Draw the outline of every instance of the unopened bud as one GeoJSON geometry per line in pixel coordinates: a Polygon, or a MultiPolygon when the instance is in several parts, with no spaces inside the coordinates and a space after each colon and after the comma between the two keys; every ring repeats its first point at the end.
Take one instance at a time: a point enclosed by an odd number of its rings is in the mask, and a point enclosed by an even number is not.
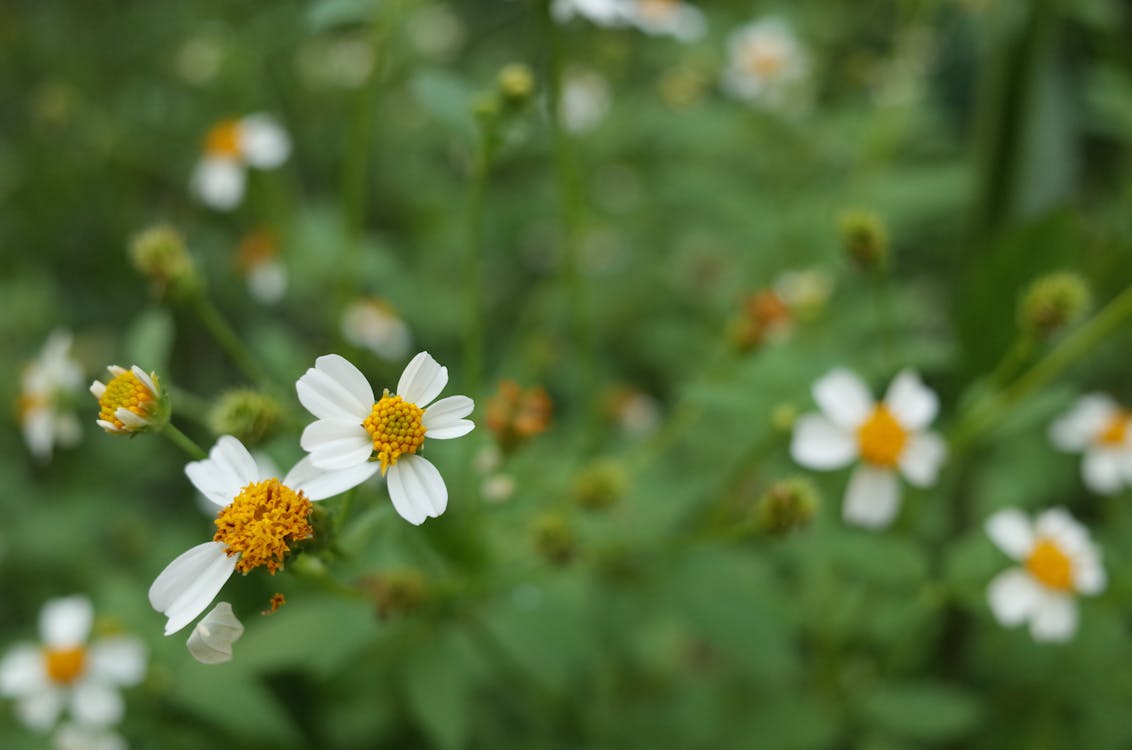
{"type": "Polygon", "coordinates": [[[535,80],[534,75],[530,67],[522,63],[512,63],[503,67],[498,74],[497,83],[503,99],[510,104],[521,104],[527,101],[533,93],[535,88],[535,80]]]}
{"type": "Polygon", "coordinates": [[[889,253],[889,242],[886,228],[878,216],[868,211],[853,210],[843,213],[839,221],[841,240],[845,251],[853,263],[863,271],[870,272],[882,269],[887,265],[889,253]]]}
{"type": "Polygon", "coordinates": [[[567,520],[558,514],[546,514],[536,519],[532,525],[531,530],[534,545],[538,554],[550,563],[557,565],[565,565],[573,559],[576,553],[576,539],[573,529],[567,520]]]}
{"type": "Polygon", "coordinates": [[[282,406],[272,397],[251,389],[236,389],[224,393],[210,412],[208,418],[209,426],[216,435],[233,435],[246,446],[253,446],[262,443],[274,436],[282,425],[284,414],[282,406]]]}
{"type": "Polygon", "coordinates": [[[819,495],[815,486],[808,480],[801,478],[792,478],[776,482],[769,487],[759,500],[755,509],[757,525],[768,533],[776,535],[785,535],[808,526],[816,514],[819,503],[819,495]]]}
{"type": "Polygon", "coordinates": [[[602,459],[592,463],[575,478],[573,485],[573,497],[580,506],[589,510],[601,510],[616,504],[624,494],[628,485],[628,477],[621,463],[610,459],[602,459]]]}
{"type": "Polygon", "coordinates": [[[182,235],[170,226],[158,225],[146,229],[135,235],[129,246],[129,256],[136,270],[150,281],[158,298],[176,300],[187,298],[200,290],[201,281],[192,258],[188,252],[182,235]]]}
{"type": "Polygon", "coordinates": [[[1025,332],[1044,338],[1067,326],[1078,322],[1090,309],[1092,295],[1088,284],[1082,276],[1072,271],[1061,271],[1045,275],[1033,281],[1020,300],[1018,312],[1019,324],[1025,332]]]}

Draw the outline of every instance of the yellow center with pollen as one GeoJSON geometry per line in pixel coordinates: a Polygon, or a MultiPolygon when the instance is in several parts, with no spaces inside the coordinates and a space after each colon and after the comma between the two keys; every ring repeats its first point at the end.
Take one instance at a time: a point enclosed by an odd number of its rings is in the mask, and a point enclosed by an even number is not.
{"type": "Polygon", "coordinates": [[[390,396],[387,389],[380,400],[374,404],[371,414],[366,418],[362,425],[371,437],[376,457],[381,463],[381,471],[383,475],[403,455],[416,453],[424,442],[426,430],[422,424],[423,410],[416,404],[404,401],[399,395],[390,396]]]}
{"type": "Polygon", "coordinates": [[[111,380],[106,386],[105,391],[99,401],[101,419],[123,430],[130,429],[115,416],[118,408],[124,408],[142,418],[148,418],[155,401],[154,393],[131,371],[126,371],[111,380]]]}
{"type": "Polygon", "coordinates": [[[900,424],[884,404],[878,404],[868,419],[857,428],[857,436],[860,454],[863,460],[878,467],[892,468],[896,466],[909,438],[909,434],[900,424]]]}
{"type": "Polygon", "coordinates": [[[1130,415],[1123,410],[1114,415],[1104,429],[1097,437],[1097,442],[1102,445],[1111,446],[1118,446],[1125,442],[1127,435],[1130,415]]]}
{"type": "Polygon", "coordinates": [[[206,136],[204,150],[206,154],[210,156],[235,158],[241,155],[240,139],[240,123],[235,120],[227,120],[219,123],[212,128],[206,136]]]}
{"type": "Polygon", "coordinates": [[[1055,542],[1049,539],[1043,538],[1037,541],[1025,562],[1026,569],[1041,583],[1047,587],[1060,591],[1073,591],[1073,565],[1070,559],[1055,542]]]}
{"type": "Polygon", "coordinates": [[[301,490],[297,492],[284,485],[276,478],[247,485],[228,506],[221,510],[214,521],[217,529],[213,539],[226,545],[228,556],[241,555],[235,567],[243,574],[263,565],[272,575],[281,567],[285,558],[291,551],[290,545],[314,535],[308,519],[313,509],[310,501],[301,490]]]}
{"type": "Polygon", "coordinates": [[[84,673],[86,662],[86,651],[82,646],[65,649],[44,649],[43,656],[47,675],[52,682],[59,685],[67,685],[76,681],[84,673]]]}

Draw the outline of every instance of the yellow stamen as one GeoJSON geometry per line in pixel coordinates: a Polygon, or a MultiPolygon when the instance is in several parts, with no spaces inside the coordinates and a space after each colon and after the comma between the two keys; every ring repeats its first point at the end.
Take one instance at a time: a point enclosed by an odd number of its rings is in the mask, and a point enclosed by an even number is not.
{"type": "Polygon", "coordinates": [[[404,454],[415,454],[423,444],[425,436],[425,429],[422,424],[423,410],[415,404],[405,401],[399,396],[390,396],[386,389],[381,400],[374,404],[372,412],[361,425],[371,436],[377,457],[381,464],[382,475],[404,454]]]}
{"type": "Polygon", "coordinates": [[[44,649],[43,655],[47,674],[51,681],[60,685],[67,685],[76,681],[84,673],[86,661],[86,651],[81,645],[70,649],[44,649]]]}
{"type": "Polygon", "coordinates": [[[1126,439],[1129,425],[1130,417],[1128,413],[1121,410],[1114,415],[1101,433],[1097,436],[1097,442],[1102,445],[1111,446],[1117,446],[1123,444],[1126,439]]]}
{"type": "Polygon", "coordinates": [[[144,419],[149,419],[155,406],[155,393],[131,371],[127,370],[116,376],[106,385],[105,391],[99,401],[100,411],[99,418],[122,430],[130,429],[117,418],[116,413],[119,408],[124,408],[144,419]]]}
{"type": "Polygon", "coordinates": [[[204,151],[206,155],[232,158],[239,157],[241,153],[240,140],[240,123],[235,120],[225,120],[214,126],[206,136],[204,151]]]}
{"type": "Polygon", "coordinates": [[[301,490],[297,492],[284,485],[276,478],[247,485],[231,503],[219,512],[215,521],[217,529],[213,539],[227,545],[227,555],[241,555],[235,569],[243,573],[264,565],[272,575],[281,567],[285,557],[292,551],[289,545],[314,535],[308,519],[313,509],[310,501],[301,490]]]}
{"type": "Polygon", "coordinates": [[[903,428],[884,404],[878,404],[868,419],[858,428],[857,433],[860,454],[863,460],[876,466],[890,468],[896,466],[909,438],[908,432],[903,428]]]}
{"type": "Polygon", "coordinates": [[[34,411],[48,407],[51,403],[51,399],[47,394],[25,393],[18,398],[16,402],[16,418],[21,421],[34,411]]]}
{"type": "Polygon", "coordinates": [[[1070,559],[1055,542],[1047,538],[1042,538],[1037,541],[1025,563],[1027,570],[1040,582],[1047,587],[1060,591],[1073,591],[1073,565],[1070,559]]]}
{"type": "Polygon", "coordinates": [[[749,45],[743,56],[743,65],[750,74],[759,79],[768,79],[776,77],[785,66],[785,57],[780,50],[763,43],[749,45]]]}

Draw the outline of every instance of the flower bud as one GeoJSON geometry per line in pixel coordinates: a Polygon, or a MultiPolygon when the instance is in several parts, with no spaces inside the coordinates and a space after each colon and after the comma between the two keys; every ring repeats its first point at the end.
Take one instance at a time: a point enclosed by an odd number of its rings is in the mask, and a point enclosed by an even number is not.
{"type": "Polygon", "coordinates": [[[386,570],[366,577],[362,582],[362,587],[370,596],[375,606],[378,617],[384,620],[394,616],[402,616],[411,614],[419,610],[428,600],[428,589],[424,574],[419,570],[412,568],[386,570]]]}
{"type": "Polygon", "coordinates": [[[106,384],[94,380],[89,390],[99,403],[99,417],[96,423],[108,433],[129,435],[162,428],[168,423],[171,410],[168,397],[162,388],[155,372],[147,373],[136,365],[127,370],[112,364],[108,369],[113,376],[106,384]]]}
{"type": "Polygon", "coordinates": [[[211,430],[217,435],[232,435],[249,447],[262,443],[277,434],[284,420],[284,412],[282,406],[272,397],[252,389],[235,389],[222,394],[208,416],[208,422],[211,430]]]}
{"type": "Polygon", "coordinates": [[[776,482],[770,486],[758,501],[755,510],[757,525],[765,532],[779,536],[785,536],[793,531],[802,529],[809,525],[816,514],[819,503],[819,495],[817,489],[809,480],[802,478],[791,478],[776,482]]]}
{"type": "Polygon", "coordinates": [[[486,404],[486,421],[488,428],[495,436],[503,452],[511,452],[528,439],[545,431],[551,422],[552,403],[545,390],[537,386],[524,388],[509,379],[500,382],[497,392],[486,404]]]}
{"type": "Polygon", "coordinates": [[[533,94],[535,87],[535,80],[534,75],[530,67],[522,63],[512,63],[503,67],[498,74],[497,83],[499,90],[505,102],[512,105],[520,105],[526,102],[533,94]]]}
{"type": "Polygon", "coordinates": [[[536,552],[547,561],[556,565],[565,565],[573,559],[576,553],[576,538],[572,527],[564,517],[556,514],[546,514],[534,520],[531,529],[532,538],[536,552]]]}
{"type": "Polygon", "coordinates": [[[204,664],[218,664],[232,661],[232,644],[243,635],[245,628],[233,612],[231,605],[227,602],[220,602],[197,624],[188,638],[187,647],[189,651],[196,660],[204,664]]]}
{"type": "Polygon", "coordinates": [[[845,251],[853,263],[861,270],[867,272],[881,270],[887,265],[889,254],[889,245],[887,231],[881,219],[872,212],[853,210],[843,213],[839,221],[841,240],[845,251]]]}
{"type": "Polygon", "coordinates": [[[1042,338],[1049,337],[1059,330],[1080,320],[1090,309],[1092,295],[1088,284],[1081,275],[1071,271],[1061,271],[1045,275],[1032,282],[1020,300],[1018,311],[1019,324],[1024,332],[1042,338]]]}
{"type": "Polygon", "coordinates": [[[158,225],[146,229],[135,235],[129,246],[129,256],[136,270],[150,281],[156,295],[162,299],[179,300],[187,298],[200,290],[201,281],[192,258],[188,252],[182,235],[170,226],[158,225]]]}
{"type": "Polygon", "coordinates": [[[592,463],[576,476],[573,485],[572,492],[574,499],[580,506],[589,510],[602,510],[615,504],[623,497],[628,485],[628,477],[620,462],[610,459],[601,459],[592,463]]]}

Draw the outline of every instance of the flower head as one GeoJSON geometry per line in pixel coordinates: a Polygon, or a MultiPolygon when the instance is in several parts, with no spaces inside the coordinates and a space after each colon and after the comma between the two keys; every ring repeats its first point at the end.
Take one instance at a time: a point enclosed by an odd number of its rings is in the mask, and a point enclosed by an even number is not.
{"type": "Polygon", "coordinates": [[[28,728],[40,731],[51,730],[65,710],[79,724],[103,727],[115,724],[122,718],[124,707],[119,688],[138,684],[145,675],[146,659],[144,647],[138,639],[123,635],[107,637],[87,643],[93,625],[93,608],[88,598],[78,595],[48,601],[41,611],[39,621],[41,644],[20,644],[13,647],[0,662],[0,694],[16,700],[16,714],[28,728]]]}
{"type": "Polygon", "coordinates": [[[98,399],[100,410],[97,424],[110,434],[133,434],[162,426],[168,420],[169,412],[168,400],[162,390],[156,373],[147,373],[135,364],[129,371],[114,364],[107,368],[113,377],[106,384],[96,380],[90,385],[90,392],[98,399]]]}
{"type": "Polygon", "coordinates": [[[748,102],[775,109],[785,109],[797,104],[799,96],[809,74],[809,59],[788,25],[778,19],[770,18],[751,23],[734,31],[729,38],[729,64],[723,79],[723,87],[730,95],[748,102]]]}
{"type": "Polygon", "coordinates": [[[926,487],[934,483],[939,469],[946,456],[946,445],[938,435],[925,430],[938,412],[938,398],[913,372],[904,370],[894,379],[881,403],[874,402],[865,384],[853,372],[838,368],[814,383],[813,395],[822,413],[802,415],[796,423],[790,451],[795,461],[809,468],[824,470],[840,468],[856,460],[860,461],[849,482],[843,507],[845,522],[872,528],[888,526],[899,509],[900,487],[897,478],[898,473],[915,486],[926,487]]]}
{"type": "Polygon", "coordinates": [[[1033,639],[1040,641],[1064,641],[1072,637],[1077,627],[1078,616],[1075,595],[1080,594],[1095,595],[1105,589],[1106,579],[1099,551],[1092,542],[1086,529],[1078,523],[1061,507],[1041,512],[1033,522],[1022,512],[1016,509],[1001,510],[988,518],[985,526],[988,536],[1005,553],[1020,564],[1001,573],[992,580],[988,589],[988,600],[995,617],[1003,626],[1014,626],[1028,621],[1033,639]]]}
{"type": "Polygon", "coordinates": [[[246,168],[271,169],[282,165],[290,154],[291,142],[287,133],[275,119],[265,114],[254,114],[238,119],[226,120],[216,124],[206,136],[202,157],[195,167],[191,182],[192,191],[207,205],[218,210],[231,210],[241,203],[246,185],[246,168]]]}
{"type": "Polygon", "coordinates": [[[551,422],[552,403],[545,389],[539,386],[523,387],[511,380],[502,380],[499,385],[497,393],[487,402],[486,415],[487,426],[495,436],[504,450],[510,450],[532,437],[545,431],[551,422]]]}
{"type": "Polygon", "coordinates": [[[668,35],[684,42],[691,42],[702,38],[706,32],[706,24],[703,12],[695,6],[681,0],[628,0],[624,12],[628,21],[639,30],[650,35],[668,35]]]}
{"type": "Polygon", "coordinates": [[[401,375],[395,395],[386,389],[378,400],[364,375],[341,355],[320,356],[295,385],[300,403],[318,419],[303,431],[301,444],[315,466],[330,470],[378,466],[387,478],[390,498],[398,514],[418,526],[428,517],[437,517],[445,511],[449,492],[437,468],[420,454],[427,439],[453,439],[469,433],[475,425],[466,418],[474,408],[473,400],[465,396],[452,396],[433,402],[448,382],[448,373],[426,352],[420,352],[409,363],[401,375]]]}
{"type": "Polygon", "coordinates": [[[50,460],[55,444],[66,447],[76,445],[81,436],[78,419],[66,405],[68,395],[78,389],[82,380],[81,366],[69,355],[73,337],[67,330],[56,330],[50,334],[38,357],[26,366],[21,377],[21,394],[17,404],[17,414],[26,444],[32,455],[43,461],[50,460]]]}
{"type": "Polygon", "coordinates": [[[608,27],[623,26],[627,24],[630,10],[628,0],[553,0],[551,7],[552,16],[560,23],[565,23],[577,16],[584,18],[598,25],[608,27]]]}
{"type": "Polygon", "coordinates": [[[257,301],[266,305],[274,304],[282,299],[286,291],[288,282],[287,269],[280,256],[278,238],[271,230],[261,229],[250,233],[244,237],[238,248],[236,262],[238,269],[244,277],[249,294],[257,301]]]}
{"type": "Polygon", "coordinates": [[[316,468],[307,457],[299,461],[282,480],[263,472],[241,442],[230,436],[221,436],[207,458],[186,464],[185,473],[196,488],[219,509],[215,522],[216,531],[211,541],[195,546],[173,560],[158,576],[148,591],[152,607],[167,616],[166,635],[177,632],[198,616],[213,600],[233,572],[247,573],[262,566],[273,574],[281,568],[296,544],[314,536],[310,520],[312,503],[336,495],[362,483],[376,472],[377,468],[363,464],[336,471],[326,471],[316,468]]]}
{"type": "Polygon", "coordinates": [[[1084,454],[1081,468],[1084,482],[1092,491],[1102,494],[1115,494],[1126,486],[1132,486],[1132,414],[1107,395],[1093,392],[1081,397],[1070,412],[1054,422],[1049,431],[1050,438],[1056,447],[1065,452],[1080,452],[1084,454]]]}
{"type": "Polygon", "coordinates": [[[183,237],[173,226],[157,225],[142,230],[131,240],[128,251],[132,264],[139,273],[150,280],[155,294],[161,298],[185,298],[201,290],[202,281],[192,257],[188,251],[183,237]]]}
{"type": "Polygon", "coordinates": [[[380,359],[388,361],[403,359],[408,353],[411,342],[411,337],[408,327],[392,307],[383,300],[375,298],[365,298],[356,301],[348,306],[342,314],[340,327],[344,340],[355,346],[369,350],[380,359]]]}

